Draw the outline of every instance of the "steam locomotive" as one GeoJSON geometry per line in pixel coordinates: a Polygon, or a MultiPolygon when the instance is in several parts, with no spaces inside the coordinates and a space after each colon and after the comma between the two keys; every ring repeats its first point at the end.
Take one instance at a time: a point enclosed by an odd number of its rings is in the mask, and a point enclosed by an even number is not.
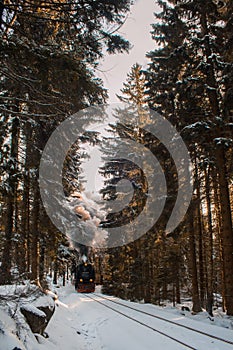
{"type": "Polygon", "coordinates": [[[81,293],[84,292],[88,293],[96,291],[95,290],[95,272],[94,268],[90,263],[84,262],[81,264],[79,264],[76,270],[75,283],[75,289],[78,290],[76,291],[81,293]]]}

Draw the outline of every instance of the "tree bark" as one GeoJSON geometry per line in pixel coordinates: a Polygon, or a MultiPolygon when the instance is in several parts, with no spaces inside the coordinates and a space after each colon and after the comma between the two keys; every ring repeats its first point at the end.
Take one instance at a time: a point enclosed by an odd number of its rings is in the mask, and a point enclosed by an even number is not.
{"type": "Polygon", "coordinates": [[[210,191],[210,168],[208,172],[205,169],[205,182],[206,200],[206,204],[208,223],[208,230],[207,239],[208,237],[207,246],[207,288],[207,312],[211,315],[209,316],[213,316],[212,307],[213,309],[213,234],[212,219],[210,191]]]}
{"type": "Polygon", "coordinates": [[[34,178],[32,182],[33,182],[33,194],[34,198],[33,198],[32,219],[31,230],[32,234],[32,238],[31,257],[31,267],[32,275],[31,277],[34,282],[34,283],[38,284],[39,282],[39,233],[38,229],[39,211],[39,194],[40,196],[39,189],[37,179],[38,178],[34,178]]]}
{"type": "Polygon", "coordinates": [[[217,145],[216,151],[217,165],[218,165],[219,181],[220,199],[221,205],[220,207],[222,220],[221,223],[221,228],[220,232],[222,244],[223,252],[224,273],[225,281],[225,300],[227,315],[233,315],[233,237],[232,222],[230,200],[229,190],[227,177],[226,160],[225,156],[224,145],[217,145]]]}
{"type": "Polygon", "coordinates": [[[2,263],[0,269],[0,284],[6,284],[11,283],[12,278],[11,276],[12,254],[12,243],[13,233],[14,211],[14,202],[17,180],[17,167],[18,145],[18,132],[19,122],[17,118],[14,118],[12,122],[11,139],[11,151],[10,155],[13,162],[12,166],[10,166],[9,173],[8,186],[6,202],[5,227],[5,240],[3,250],[2,259],[2,263]]]}
{"type": "Polygon", "coordinates": [[[21,213],[22,218],[21,221],[21,229],[20,227],[21,234],[21,238],[23,250],[21,254],[21,261],[20,268],[25,272],[29,273],[30,267],[30,240],[29,229],[30,205],[29,200],[30,194],[29,196],[30,186],[30,165],[31,151],[30,153],[31,145],[31,139],[32,131],[30,122],[26,122],[24,129],[26,147],[25,154],[24,174],[23,177],[23,196],[22,201],[23,203],[21,213]]]}
{"type": "Polygon", "coordinates": [[[192,310],[195,314],[202,311],[199,293],[198,278],[197,270],[196,253],[195,234],[194,235],[193,219],[191,214],[189,217],[189,240],[190,260],[191,277],[192,283],[192,297],[193,305],[192,310]]]}

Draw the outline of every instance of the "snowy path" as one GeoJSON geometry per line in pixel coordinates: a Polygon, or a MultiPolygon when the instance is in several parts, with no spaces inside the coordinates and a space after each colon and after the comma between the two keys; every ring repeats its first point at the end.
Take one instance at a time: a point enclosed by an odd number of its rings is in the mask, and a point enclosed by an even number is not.
{"type": "MultiPolygon", "coordinates": [[[[73,286],[68,286],[61,290],[60,301],[52,320],[46,330],[49,335],[44,344],[39,346],[38,349],[55,350],[117,350],[153,350],[157,349],[170,350],[187,349],[186,347],[131,320],[111,310],[91,299],[88,296],[76,293],[73,286]]],[[[171,324],[168,324],[145,315],[139,314],[135,311],[126,309],[118,305],[110,305],[115,309],[137,319],[153,328],[157,329],[192,346],[196,349],[201,350],[229,350],[233,348],[233,345],[223,344],[216,340],[212,339],[206,339],[206,337],[199,335],[171,324]]],[[[206,331],[223,338],[233,341],[233,331],[212,325],[205,324],[188,319],[180,315],[157,309],[159,314],[165,318],[172,319],[178,322],[190,325],[195,328],[206,331]]],[[[153,314],[155,306],[151,305],[141,305],[137,306],[148,312],[148,307],[153,314]]],[[[102,301],[101,294],[93,297],[102,301]]],[[[129,305],[133,303],[124,302],[129,305]]],[[[103,301],[107,304],[111,302],[103,301]]]]}

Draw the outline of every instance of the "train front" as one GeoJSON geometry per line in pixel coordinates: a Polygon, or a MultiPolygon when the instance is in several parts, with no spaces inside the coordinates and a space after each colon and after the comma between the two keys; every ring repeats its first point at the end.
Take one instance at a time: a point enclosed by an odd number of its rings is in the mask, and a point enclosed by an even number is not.
{"type": "Polygon", "coordinates": [[[78,290],[76,291],[81,293],[83,292],[87,293],[94,292],[95,290],[95,274],[94,267],[89,263],[84,262],[78,266],[76,274],[75,289],[78,290]]]}

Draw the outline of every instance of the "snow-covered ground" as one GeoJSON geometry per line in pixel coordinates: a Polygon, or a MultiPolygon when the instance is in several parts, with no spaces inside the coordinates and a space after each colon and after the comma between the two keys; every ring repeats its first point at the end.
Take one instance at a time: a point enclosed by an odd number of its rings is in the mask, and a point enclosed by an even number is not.
{"type": "MultiPolygon", "coordinates": [[[[38,337],[40,344],[36,342],[32,342],[32,338],[29,337],[30,342],[23,347],[17,340],[15,336],[12,341],[12,332],[14,327],[11,321],[5,316],[0,318],[8,333],[4,338],[0,331],[0,350],[13,350],[15,346],[23,350],[66,350],[127,350],[131,349],[138,350],[175,350],[189,348],[156,332],[153,329],[177,339],[194,349],[203,350],[227,350],[233,349],[233,345],[220,342],[213,338],[207,338],[201,334],[197,334],[191,331],[138,312],[103,299],[99,289],[97,293],[88,295],[80,294],[74,291],[74,286],[70,284],[65,287],[61,287],[57,289],[58,297],[57,304],[55,313],[46,329],[49,338],[38,337]],[[97,300],[119,311],[118,313],[95,301],[97,300]],[[124,317],[121,313],[128,315],[128,318],[124,317]],[[150,328],[144,326],[148,324],[150,328]],[[135,318],[138,322],[131,319],[135,318]]],[[[184,316],[179,309],[168,306],[164,308],[149,304],[139,304],[121,300],[113,297],[107,297],[115,301],[119,301],[125,305],[133,307],[147,312],[205,332],[233,342],[233,330],[230,329],[232,324],[230,319],[222,319],[218,317],[211,321],[204,312],[195,316],[186,311],[184,316]]]]}

